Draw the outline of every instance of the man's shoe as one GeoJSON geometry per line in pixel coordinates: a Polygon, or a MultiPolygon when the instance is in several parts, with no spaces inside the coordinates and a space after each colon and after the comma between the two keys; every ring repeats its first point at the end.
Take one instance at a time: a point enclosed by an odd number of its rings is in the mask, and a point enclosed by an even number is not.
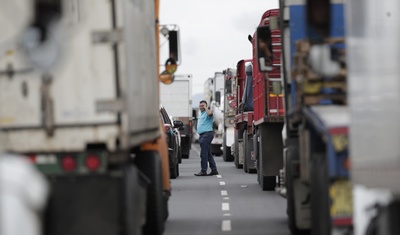
{"type": "Polygon", "coordinates": [[[193,175],[198,176],[207,176],[207,173],[205,172],[200,171],[199,173],[193,175]]]}
{"type": "Polygon", "coordinates": [[[218,171],[212,171],[206,175],[209,176],[218,175],[219,174],[218,171]]]}

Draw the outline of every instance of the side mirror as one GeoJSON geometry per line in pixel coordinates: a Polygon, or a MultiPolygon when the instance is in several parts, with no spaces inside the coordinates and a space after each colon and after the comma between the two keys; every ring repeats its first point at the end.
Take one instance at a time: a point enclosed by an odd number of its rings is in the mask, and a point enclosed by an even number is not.
{"type": "Polygon", "coordinates": [[[215,96],[216,105],[217,107],[220,106],[221,102],[221,92],[220,91],[216,91],[215,96]]]}
{"type": "Polygon", "coordinates": [[[232,84],[231,80],[225,80],[225,94],[229,94],[232,93],[232,84]]]}
{"type": "Polygon", "coordinates": [[[179,128],[183,127],[183,122],[179,120],[174,120],[176,121],[173,121],[174,128],[179,128]]]}
{"type": "Polygon", "coordinates": [[[261,72],[265,72],[272,71],[273,67],[273,62],[272,43],[272,39],[270,27],[266,26],[260,26],[257,28],[256,37],[256,48],[258,65],[259,69],[261,72]]]}
{"type": "Polygon", "coordinates": [[[192,109],[192,116],[193,120],[196,120],[197,118],[197,111],[194,109],[192,109]]]}
{"type": "Polygon", "coordinates": [[[179,65],[180,60],[179,55],[179,31],[175,30],[171,30],[168,32],[169,44],[169,52],[170,58],[173,58],[179,65]]]}

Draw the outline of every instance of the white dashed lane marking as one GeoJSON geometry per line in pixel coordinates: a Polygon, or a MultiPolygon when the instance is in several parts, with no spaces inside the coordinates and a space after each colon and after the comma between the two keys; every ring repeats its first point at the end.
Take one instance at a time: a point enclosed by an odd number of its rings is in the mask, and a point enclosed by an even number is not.
{"type": "Polygon", "coordinates": [[[222,178],[222,176],[221,175],[217,175],[217,178],[222,178]]]}
{"type": "Polygon", "coordinates": [[[222,211],[229,211],[230,209],[229,203],[222,203],[222,211]]]}
{"type": "Polygon", "coordinates": [[[226,185],[227,184],[223,181],[220,181],[219,183],[222,187],[222,185],[226,185]]]}
{"type": "Polygon", "coordinates": [[[222,221],[222,225],[221,227],[222,231],[231,231],[231,220],[224,220],[222,221]]]}
{"type": "Polygon", "coordinates": [[[228,194],[226,190],[221,190],[221,196],[227,196],[228,194]]]}

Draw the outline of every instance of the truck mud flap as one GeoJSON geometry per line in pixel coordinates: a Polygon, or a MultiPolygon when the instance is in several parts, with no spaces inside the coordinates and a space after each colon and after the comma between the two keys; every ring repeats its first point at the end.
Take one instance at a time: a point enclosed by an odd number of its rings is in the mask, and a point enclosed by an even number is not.
{"type": "Polygon", "coordinates": [[[141,234],[142,224],[145,212],[144,204],[146,200],[146,188],[148,183],[147,179],[139,174],[137,168],[133,166],[129,166],[122,171],[119,177],[114,177],[107,175],[61,176],[50,179],[51,187],[51,194],[49,198],[45,214],[44,227],[44,235],[83,235],[94,234],[98,235],[125,234],[141,234]]]}

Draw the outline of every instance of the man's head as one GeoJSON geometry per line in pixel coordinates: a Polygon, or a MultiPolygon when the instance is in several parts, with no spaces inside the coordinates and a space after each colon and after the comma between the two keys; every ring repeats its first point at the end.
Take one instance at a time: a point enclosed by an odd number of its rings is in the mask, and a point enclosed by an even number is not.
{"type": "Polygon", "coordinates": [[[202,113],[207,107],[207,102],[205,100],[201,100],[199,103],[199,108],[202,113]]]}

